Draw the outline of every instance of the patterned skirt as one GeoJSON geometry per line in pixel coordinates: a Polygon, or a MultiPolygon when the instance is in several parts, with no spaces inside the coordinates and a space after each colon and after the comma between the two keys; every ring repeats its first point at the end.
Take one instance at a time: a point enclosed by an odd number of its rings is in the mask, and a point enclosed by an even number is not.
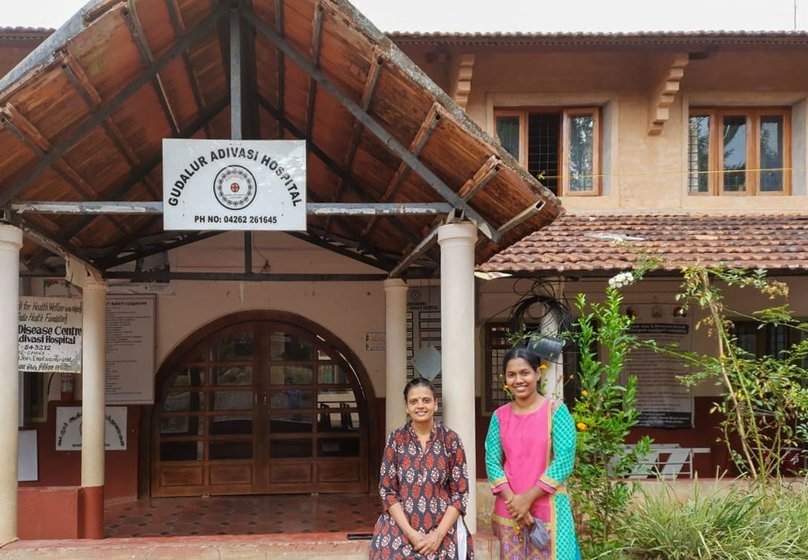
{"type": "MultiPolygon", "coordinates": [[[[541,550],[537,548],[523,538],[522,531],[513,520],[504,518],[494,515],[492,518],[492,526],[493,534],[498,538],[500,545],[500,560],[553,560],[552,544],[546,550],[541,550]]],[[[552,539],[556,537],[551,530],[552,539]]]]}

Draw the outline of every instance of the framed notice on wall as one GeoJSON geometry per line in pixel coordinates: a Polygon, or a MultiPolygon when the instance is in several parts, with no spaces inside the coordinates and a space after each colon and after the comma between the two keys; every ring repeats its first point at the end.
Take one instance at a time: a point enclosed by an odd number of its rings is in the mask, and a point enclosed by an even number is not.
{"type": "Polygon", "coordinates": [[[82,341],[82,303],[80,298],[48,297],[32,297],[24,296],[19,298],[18,355],[18,370],[26,372],[55,373],[79,373],[81,369],[82,341]]]}
{"type": "Polygon", "coordinates": [[[155,296],[108,296],[106,307],[106,402],[117,404],[152,404],[154,399],[155,321],[155,296]]]}
{"type": "MultiPolygon", "coordinates": [[[[690,389],[679,381],[679,377],[688,373],[683,360],[679,358],[656,352],[648,348],[640,347],[633,350],[625,366],[626,373],[636,375],[637,379],[637,407],[641,413],[638,426],[652,428],[693,428],[693,397],[690,389]]],[[[690,349],[692,341],[691,327],[687,318],[672,318],[672,306],[654,305],[632,305],[632,311],[637,317],[629,332],[641,339],[654,339],[659,346],[672,345],[686,351],[690,349]]]]}

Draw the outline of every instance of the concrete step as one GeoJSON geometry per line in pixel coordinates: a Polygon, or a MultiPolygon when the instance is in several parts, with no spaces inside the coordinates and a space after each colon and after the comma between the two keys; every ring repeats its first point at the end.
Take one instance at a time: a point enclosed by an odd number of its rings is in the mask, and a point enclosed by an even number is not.
{"type": "MultiPolygon", "coordinates": [[[[12,560],[121,560],[125,559],[168,560],[268,560],[282,559],[291,560],[364,560],[368,558],[369,540],[348,540],[344,534],[334,533],[263,535],[242,535],[183,537],[140,538],[92,540],[29,540],[10,543],[0,549],[0,558],[12,560]]],[[[498,558],[498,543],[490,533],[480,533],[474,536],[475,560],[493,560],[498,558]]]]}

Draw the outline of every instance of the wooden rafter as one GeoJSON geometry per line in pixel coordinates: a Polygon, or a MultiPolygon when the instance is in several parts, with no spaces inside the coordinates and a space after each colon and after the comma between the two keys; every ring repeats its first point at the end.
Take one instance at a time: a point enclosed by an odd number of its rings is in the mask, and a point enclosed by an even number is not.
{"type": "MultiPolygon", "coordinates": [[[[149,46],[146,41],[144,33],[135,9],[124,11],[124,18],[137,47],[144,65],[148,67],[154,64],[155,58],[149,46]]],[[[179,131],[180,127],[175,113],[172,107],[159,72],[155,72],[151,81],[154,89],[172,132],[176,135],[179,131]]]]}
{"type": "MultiPolygon", "coordinates": [[[[31,149],[38,158],[44,157],[52,148],[50,143],[33,124],[18,111],[12,103],[7,103],[0,112],[0,124],[17,136],[21,141],[31,149]]],[[[54,164],[54,170],[61,175],[74,190],[86,198],[98,198],[98,193],[80,175],[70,164],[63,159],[59,159],[54,164]]],[[[128,235],[130,229],[119,222],[114,220],[108,220],[120,231],[128,235]]]]}
{"type": "MultiPolygon", "coordinates": [[[[277,71],[277,99],[276,106],[281,114],[285,114],[285,57],[282,50],[276,48],[277,56],[277,61],[276,65],[277,71]]],[[[280,37],[284,37],[284,0],[275,0],[275,28],[277,33],[280,37]]],[[[282,120],[278,119],[277,139],[283,139],[285,130],[282,120]]]]}
{"type": "MultiPolygon", "coordinates": [[[[162,161],[162,153],[158,153],[150,160],[142,164],[140,168],[135,170],[128,176],[108,190],[108,196],[111,200],[120,198],[147,175],[151,173],[162,161]]],[[[207,111],[199,116],[196,120],[180,131],[178,137],[191,137],[204,126],[204,124],[223,111],[227,104],[227,97],[216,103],[207,111]]],[[[98,216],[86,216],[72,227],[62,231],[57,243],[64,244],[84,228],[88,226],[98,216]]],[[[39,264],[46,256],[41,253],[32,258],[32,262],[39,264]]]]}
{"type": "Polygon", "coordinates": [[[650,103],[649,113],[650,118],[648,134],[654,136],[661,134],[664,125],[669,119],[669,108],[673,103],[678,92],[685,69],[689,61],[689,53],[675,53],[667,65],[660,80],[656,85],[650,103]]]}
{"type": "Polygon", "coordinates": [[[224,10],[219,6],[209,18],[201,23],[164,53],[151,65],[125,87],[114,97],[104,104],[89,118],[82,121],[75,129],[61,137],[58,143],[54,144],[52,149],[31,169],[17,181],[4,190],[0,195],[0,206],[4,206],[38,178],[97,125],[116,111],[136,92],[144,85],[150,82],[154,74],[164,67],[179,54],[201,37],[208,33],[224,14],[224,10]]]}
{"type": "Polygon", "coordinates": [[[406,162],[409,167],[423,179],[425,183],[443,198],[454,206],[462,209],[468,219],[487,237],[496,242],[500,240],[496,231],[478,211],[464,203],[450,187],[427,166],[411,153],[378,121],[348,96],[321,71],[316,68],[285,39],[279,36],[276,31],[254,16],[247,15],[248,19],[259,32],[267,38],[291,60],[307,74],[316,80],[319,87],[326,91],[357,119],[361,121],[365,128],[378,138],[389,151],[406,162]]]}
{"type": "MultiPolygon", "coordinates": [[[[188,50],[181,52],[184,66],[197,108],[197,114],[202,111],[205,103],[198,77],[193,67],[188,50]]],[[[178,6],[177,5],[177,0],[166,0],[166,5],[172,27],[176,37],[182,36],[185,31],[185,24],[178,6]]],[[[214,137],[211,125],[208,122],[205,126],[205,131],[208,138],[214,137]]]]}
{"type": "MultiPolygon", "coordinates": [[[[362,201],[369,201],[371,198],[364,188],[357,184],[339,164],[335,161],[321,148],[314,141],[306,141],[306,149],[309,151],[324,163],[327,168],[338,177],[345,181],[346,186],[352,190],[362,201]]],[[[272,115],[277,119],[284,119],[284,125],[292,134],[298,138],[303,138],[303,131],[299,129],[283,115],[264,98],[259,96],[259,104],[272,115]]],[[[401,236],[411,243],[419,243],[421,240],[406,228],[402,226],[400,222],[394,218],[390,217],[391,222],[395,224],[401,236]]]]}
{"type": "MultiPolygon", "coordinates": [[[[69,51],[65,50],[62,56],[61,68],[76,91],[83,97],[91,112],[97,111],[101,105],[101,97],[86,75],[83,69],[69,51]]],[[[124,135],[112,119],[110,115],[101,122],[102,127],[132,168],[135,169],[141,165],[142,161],[132,148],[124,135]]],[[[155,198],[162,196],[160,190],[149,177],[144,177],[144,183],[155,198]]]]}
{"type": "Polygon", "coordinates": [[[469,97],[471,89],[471,83],[473,75],[473,69],[475,61],[475,54],[463,54],[460,58],[457,78],[455,86],[454,101],[464,110],[465,110],[469,97]]]}
{"type": "MultiPolygon", "coordinates": [[[[436,102],[430,109],[409,147],[409,152],[416,157],[419,156],[429,138],[440,120],[439,106],[436,102]]],[[[387,187],[381,199],[381,202],[388,202],[395,194],[409,173],[410,167],[402,160],[387,187]]],[[[363,236],[367,236],[372,230],[376,222],[375,216],[368,223],[362,233],[363,236]]]]}
{"type": "MultiPolygon", "coordinates": [[[[365,83],[361,100],[361,105],[364,110],[367,110],[373,97],[383,63],[383,60],[376,48],[365,83]]],[[[354,118],[353,126],[349,142],[344,161],[346,170],[350,173],[352,169],[354,160],[363,128],[361,122],[354,118]]],[[[343,191],[345,187],[343,179],[339,179],[336,189],[334,199],[336,203],[341,200],[343,191]]],[[[330,217],[325,222],[325,231],[328,232],[330,228],[330,217]]]]}
{"type": "MultiPolygon", "coordinates": [[[[324,8],[319,0],[315,3],[314,10],[314,17],[312,35],[311,54],[312,64],[315,68],[319,68],[320,63],[321,38],[324,15],[324,8]]],[[[312,135],[314,122],[314,115],[317,92],[317,83],[312,76],[309,81],[306,121],[306,139],[312,139],[312,135]]]]}

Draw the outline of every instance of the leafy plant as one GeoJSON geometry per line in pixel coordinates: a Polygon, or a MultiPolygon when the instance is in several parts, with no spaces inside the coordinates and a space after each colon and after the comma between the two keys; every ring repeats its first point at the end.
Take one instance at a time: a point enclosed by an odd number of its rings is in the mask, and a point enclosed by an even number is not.
{"type": "Polygon", "coordinates": [[[767,325],[788,327],[800,331],[808,331],[808,324],[795,320],[786,304],[769,307],[748,316],[726,308],[723,290],[716,284],[754,290],[772,299],[787,297],[788,290],[785,283],[769,280],[762,269],[750,272],[719,267],[692,267],[683,269],[683,291],[678,297],[689,305],[701,308],[707,314],[696,326],[714,337],[717,351],[708,355],[649,344],[658,350],[681,357],[692,372],[680,379],[690,386],[712,379],[723,388],[721,400],[714,405],[713,412],[720,413],[723,438],[737,467],[764,487],[780,475],[780,466],[789,450],[808,440],[808,371],[805,366],[808,355],[808,340],[804,339],[774,356],[755,356],[740,348],[731,317],[755,320],[761,328],[767,325]]]}
{"type": "MultiPolygon", "coordinates": [[[[623,518],[639,484],[624,479],[647,451],[651,440],[646,437],[628,451],[625,443],[630,430],[640,420],[637,405],[637,381],[635,376],[629,376],[622,382],[624,365],[632,348],[636,346],[636,338],[627,332],[634,319],[620,312],[622,296],[612,282],[606,291],[606,300],[602,303],[588,303],[583,293],[576,297],[576,306],[580,314],[575,330],[569,336],[579,349],[579,379],[581,394],[571,411],[578,430],[577,467],[569,482],[569,488],[584,536],[581,541],[585,558],[619,557],[618,553],[623,541],[623,518]],[[607,354],[602,360],[598,348],[602,348],[607,354]]],[[[632,279],[622,276],[616,283],[622,287],[632,279]]]]}

